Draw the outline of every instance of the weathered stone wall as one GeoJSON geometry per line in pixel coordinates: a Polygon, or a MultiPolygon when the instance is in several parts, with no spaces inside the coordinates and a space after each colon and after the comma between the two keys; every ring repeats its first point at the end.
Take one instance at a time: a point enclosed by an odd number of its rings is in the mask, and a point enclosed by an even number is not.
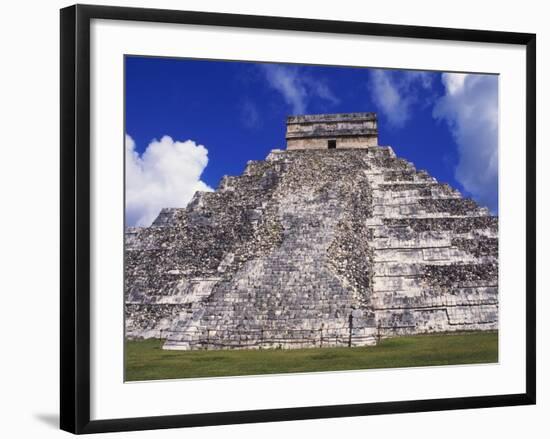
{"type": "Polygon", "coordinates": [[[391,148],[374,147],[366,149],[298,151],[273,151],[265,161],[250,161],[241,177],[225,177],[215,193],[197,193],[186,209],[165,209],[150,228],[128,229],[126,255],[126,334],[130,337],[164,337],[166,349],[310,347],[375,344],[380,337],[429,332],[498,328],[498,220],[487,211],[404,160],[397,158],[391,148]]]}
{"type": "Polygon", "coordinates": [[[442,331],[498,329],[498,219],[471,200],[462,198],[459,192],[439,183],[425,172],[417,172],[412,164],[398,160],[388,148],[386,159],[371,161],[370,178],[373,200],[373,216],[366,221],[373,233],[371,242],[374,249],[374,280],[371,299],[371,305],[383,335],[408,334],[442,331]]]}
{"type": "Polygon", "coordinates": [[[335,142],[335,148],[364,148],[378,145],[377,119],[375,113],[349,113],[347,114],[332,114],[293,116],[288,117],[286,136],[288,150],[307,149],[327,149],[329,141],[335,142]]]}
{"type": "MultiPolygon", "coordinates": [[[[353,113],[341,113],[319,114],[294,115],[287,118],[287,124],[327,123],[325,122],[338,123],[345,123],[362,122],[364,121],[377,123],[377,114],[373,112],[355,112],[353,113]]],[[[374,125],[375,129],[376,125],[374,125]]]]}
{"type": "Polygon", "coordinates": [[[377,136],[362,136],[340,137],[335,136],[332,138],[320,137],[292,139],[287,139],[287,150],[305,150],[324,149],[328,149],[328,141],[331,140],[335,141],[335,145],[336,149],[363,149],[367,147],[377,146],[378,142],[377,136]]]}

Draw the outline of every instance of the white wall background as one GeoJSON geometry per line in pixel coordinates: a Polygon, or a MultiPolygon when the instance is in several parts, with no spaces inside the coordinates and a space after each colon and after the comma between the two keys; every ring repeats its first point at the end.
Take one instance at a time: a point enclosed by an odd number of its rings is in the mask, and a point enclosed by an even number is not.
{"type": "MultiPolygon", "coordinates": [[[[0,295],[0,431],[3,437],[59,437],[67,434],[58,430],[58,286],[59,136],[58,99],[59,51],[59,8],[71,4],[63,1],[29,1],[4,3],[0,19],[0,206],[0,295]]],[[[549,235],[541,226],[548,221],[548,207],[543,204],[549,193],[550,178],[544,174],[545,167],[550,165],[549,156],[542,147],[547,143],[550,94],[546,79],[550,76],[548,56],[550,41],[549,15],[544,2],[532,0],[518,2],[462,0],[458,3],[424,0],[389,0],[377,3],[342,0],[335,2],[314,2],[283,0],[260,2],[249,0],[221,0],[93,1],[89,3],[286,16],[528,32],[537,32],[538,56],[538,247],[538,304],[539,400],[538,406],[322,420],[116,434],[108,437],[179,437],[183,434],[190,438],[271,438],[309,436],[327,438],[347,436],[360,437],[454,438],[477,437],[509,438],[523,436],[544,437],[548,429],[547,415],[550,408],[550,382],[544,373],[548,358],[549,325],[543,319],[549,303],[543,296],[549,280],[545,272],[549,256],[542,250],[550,246],[549,235]]]]}

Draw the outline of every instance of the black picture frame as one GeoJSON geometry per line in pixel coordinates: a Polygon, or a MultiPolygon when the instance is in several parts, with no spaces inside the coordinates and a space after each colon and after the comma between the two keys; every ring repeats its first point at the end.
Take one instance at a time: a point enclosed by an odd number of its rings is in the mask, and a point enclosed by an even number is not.
{"type": "Polygon", "coordinates": [[[61,429],[77,434],[90,433],[279,421],[411,412],[417,412],[535,404],[536,398],[536,270],[536,204],[535,169],[536,149],[536,34],[520,33],[305,19],[301,18],[275,17],[104,6],[74,5],[61,10],[60,26],[61,144],[60,160],[61,170],[61,239],[60,304],[61,308],[60,337],[60,423],[61,429]],[[363,35],[509,44],[526,46],[526,161],[527,165],[526,230],[526,358],[525,393],[423,400],[274,409],[216,413],[187,414],[120,419],[90,420],[90,133],[90,23],[92,19],[123,20],[264,29],[363,35]]]}

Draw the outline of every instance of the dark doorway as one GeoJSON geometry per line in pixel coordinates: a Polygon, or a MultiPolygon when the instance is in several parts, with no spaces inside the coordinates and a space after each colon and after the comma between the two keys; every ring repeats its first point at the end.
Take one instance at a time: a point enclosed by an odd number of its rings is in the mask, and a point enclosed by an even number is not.
{"type": "Polygon", "coordinates": [[[336,147],[336,140],[328,140],[328,149],[335,149],[336,147]]]}

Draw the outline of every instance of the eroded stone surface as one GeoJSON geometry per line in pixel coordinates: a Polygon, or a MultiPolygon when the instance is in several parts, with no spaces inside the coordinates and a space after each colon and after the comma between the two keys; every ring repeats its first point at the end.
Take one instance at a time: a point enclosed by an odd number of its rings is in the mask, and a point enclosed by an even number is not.
{"type": "Polygon", "coordinates": [[[404,160],[396,157],[391,148],[378,146],[361,149],[274,150],[264,161],[250,161],[241,177],[225,177],[214,193],[198,193],[185,209],[164,209],[151,227],[127,230],[126,258],[126,336],[166,338],[164,349],[309,347],[349,345],[364,345],[376,343],[380,337],[442,331],[497,329],[498,319],[498,220],[487,211],[404,160]]]}
{"type": "Polygon", "coordinates": [[[287,126],[286,137],[288,150],[305,149],[305,150],[335,148],[365,148],[378,145],[377,117],[375,113],[344,113],[340,114],[323,114],[292,116],[287,117],[287,126]]]}

